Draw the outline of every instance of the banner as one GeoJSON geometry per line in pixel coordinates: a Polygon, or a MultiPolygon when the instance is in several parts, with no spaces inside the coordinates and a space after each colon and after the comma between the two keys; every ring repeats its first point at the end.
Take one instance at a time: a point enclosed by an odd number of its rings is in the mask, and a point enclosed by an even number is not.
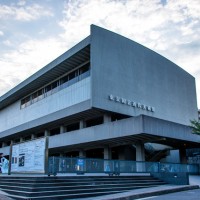
{"type": "Polygon", "coordinates": [[[14,145],[13,144],[12,151],[11,170],[11,172],[23,172],[44,173],[45,171],[45,154],[46,142],[46,138],[41,138],[43,139],[38,139],[27,142],[22,143],[14,145]]]}

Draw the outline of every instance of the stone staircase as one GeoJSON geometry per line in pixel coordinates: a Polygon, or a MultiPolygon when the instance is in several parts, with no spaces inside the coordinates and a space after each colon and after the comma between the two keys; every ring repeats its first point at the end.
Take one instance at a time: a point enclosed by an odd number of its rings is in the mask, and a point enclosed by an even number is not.
{"type": "Polygon", "coordinates": [[[150,176],[68,176],[46,177],[30,177],[26,176],[22,177],[15,176],[10,176],[3,177],[3,175],[0,179],[0,189],[8,194],[8,196],[14,199],[38,199],[45,200],[50,199],[54,200],[61,199],[73,199],[94,197],[104,195],[117,193],[130,191],[131,190],[145,188],[158,186],[166,184],[166,183],[150,176]]]}

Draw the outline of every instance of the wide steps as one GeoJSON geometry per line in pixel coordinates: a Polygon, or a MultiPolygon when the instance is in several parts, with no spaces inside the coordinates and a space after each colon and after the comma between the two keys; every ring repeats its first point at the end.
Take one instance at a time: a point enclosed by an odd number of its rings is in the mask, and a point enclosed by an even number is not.
{"type": "Polygon", "coordinates": [[[164,182],[149,176],[120,176],[116,177],[102,176],[97,177],[77,176],[71,177],[68,176],[64,177],[0,177],[0,189],[7,193],[15,199],[71,199],[91,197],[108,194],[110,194],[138,189],[142,188],[158,186],[165,184],[164,182]]]}

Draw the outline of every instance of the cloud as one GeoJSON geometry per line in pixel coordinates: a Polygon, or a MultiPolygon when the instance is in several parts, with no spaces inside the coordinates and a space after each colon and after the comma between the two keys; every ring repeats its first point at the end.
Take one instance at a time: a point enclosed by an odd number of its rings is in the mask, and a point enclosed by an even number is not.
{"type": "MultiPolygon", "coordinates": [[[[16,6],[14,5],[10,6],[4,5],[0,5],[0,19],[11,19],[21,21],[27,21],[36,20],[40,18],[40,17],[49,16],[53,16],[53,14],[49,9],[45,8],[37,4],[34,4],[30,6],[16,6]]],[[[24,5],[23,3],[22,5],[24,5]]]]}
{"type": "Polygon", "coordinates": [[[12,46],[12,45],[11,41],[7,40],[5,40],[4,39],[3,44],[7,46],[12,46]]]}
{"type": "Polygon", "coordinates": [[[1,56],[0,63],[1,68],[0,87],[0,93],[2,94],[18,84],[23,80],[25,79],[34,73],[60,55],[64,52],[64,48],[61,42],[58,40],[54,38],[47,38],[43,40],[30,40],[23,43],[18,47],[18,50],[13,50],[6,53],[1,56]]]}
{"type": "Polygon", "coordinates": [[[0,36],[3,36],[4,34],[4,32],[2,31],[0,31],[0,36]]]}

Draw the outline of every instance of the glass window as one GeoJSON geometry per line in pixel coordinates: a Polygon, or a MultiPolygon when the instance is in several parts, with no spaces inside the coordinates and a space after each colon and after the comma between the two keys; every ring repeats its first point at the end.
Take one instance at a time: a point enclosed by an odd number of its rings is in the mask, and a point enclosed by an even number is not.
{"type": "Polygon", "coordinates": [[[80,68],[80,74],[82,74],[88,71],[89,71],[90,65],[89,63],[80,68]]]}
{"type": "Polygon", "coordinates": [[[29,96],[25,98],[25,107],[26,107],[30,105],[31,105],[31,96],[29,96]]]}
{"type": "Polygon", "coordinates": [[[51,86],[52,88],[51,84],[45,87],[45,92],[46,96],[52,95],[51,94],[51,86]]]}
{"type": "Polygon", "coordinates": [[[61,79],[61,84],[63,84],[67,82],[68,80],[68,76],[69,75],[65,76],[62,78],[61,79]]]}
{"type": "Polygon", "coordinates": [[[75,70],[73,73],[72,71],[69,75],[69,80],[70,80],[76,77],[76,75],[75,70]]]}
{"type": "Polygon", "coordinates": [[[58,91],[58,89],[59,81],[56,81],[52,83],[52,94],[58,91]]]}
{"type": "Polygon", "coordinates": [[[22,99],[21,102],[21,108],[25,108],[25,99],[22,99]]]}
{"type": "Polygon", "coordinates": [[[34,103],[54,93],[59,91],[59,90],[67,87],[89,76],[90,74],[90,63],[87,63],[87,64],[63,77],[56,81],[39,90],[35,92],[31,95],[21,100],[21,108],[25,108],[27,106],[31,105],[31,103],[34,103]]]}
{"type": "Polygon", "coordinates": [[[38,90],[38,100],[40,100],[44,98],[44,96],[43,89],[39,89],[41,90],[38,90]]]}
{"type": "Polygon", "coordinates": [[[38,101],[38,92],[36,92],[32,94],[32,103],[34,103],[38,101]]]}

